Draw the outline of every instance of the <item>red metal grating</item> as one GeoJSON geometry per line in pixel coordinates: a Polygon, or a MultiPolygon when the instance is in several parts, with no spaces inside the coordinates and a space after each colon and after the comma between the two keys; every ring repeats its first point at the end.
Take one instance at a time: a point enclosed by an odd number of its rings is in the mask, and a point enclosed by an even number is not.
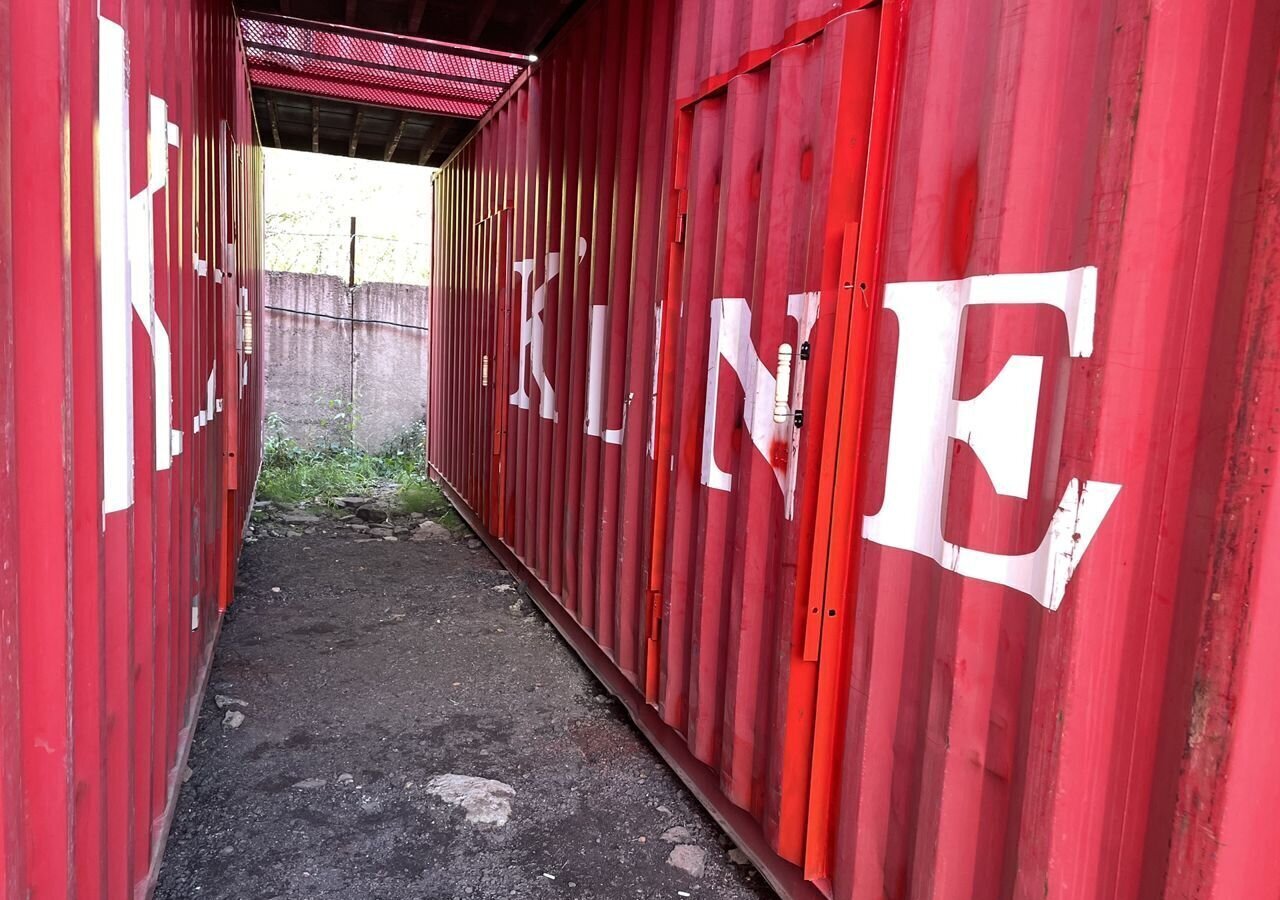
{"type": "Polygon", "coordinates": [[[251,80],[256,86],[458,117],[477,118],[484,114],[531,61],[524,56],[261,13],[242,14],[241,24],[251,80]]]}

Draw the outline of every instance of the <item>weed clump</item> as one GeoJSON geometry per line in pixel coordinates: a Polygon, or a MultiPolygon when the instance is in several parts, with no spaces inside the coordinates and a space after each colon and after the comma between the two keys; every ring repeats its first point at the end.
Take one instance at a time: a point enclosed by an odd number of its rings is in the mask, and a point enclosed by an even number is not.
{"type": "Polygon", "coordinates": [[[440,489],[427,478],[425,455],[425,428],[420,424],[415,425],[375,452],[355,446],[333,445],[314,449],[304,448],[286,434],[282,420],[274,413],[267,418],[262,470],[258,482],[258,494],[261,498],[284,504],[329,503],[346,496],[392,496],[403,513],[417,513],[437,519],[453,514],[440,489]]]}

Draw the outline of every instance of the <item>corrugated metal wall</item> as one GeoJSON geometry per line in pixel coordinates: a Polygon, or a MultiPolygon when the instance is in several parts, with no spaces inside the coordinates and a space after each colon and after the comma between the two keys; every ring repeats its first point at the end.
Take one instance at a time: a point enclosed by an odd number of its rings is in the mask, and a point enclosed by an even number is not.
{"type": "Polygon", "coordinates": [[[432,351],[436,383],[429,410],[430,459],[494,533],[500,535],[581,619],[634,682],[644,683],[647,598],[641,564],[647,554],[645,483],[620,473],[644,471],[654,383],[652,359],[660,246],[671,31],[670,4],[596,5],[565,36],[557,51],[496,110],[486,128],[437,179],[437,223],[450,238],[437,244],[434,284],[432,351]],[[581,522],[599,522],[600,529],[579,538],[581,522]]]}
{"type": "Polygon", "coordinates": [[[867,165],[880,14],[860,4],[592,3],[437,179],[438,243],[434,279],[430,460],[437,471],[655,713],[669,753],[685,754],[709,790],[737,807],[761,854],[779,858],[775,879],[799,885],[806,841],[815,716],[839,695],[834,680],[820,696],[816,660],[830,611],[807,603],[834,343],[859,303],[849,289],[867,165]],[[790,382],[778,388],[777,362],[783,344],[791,348],[790,382]]]}
{"type": "Polygon", "coordinates": [[[232,4],[223,0],[176,0],[166,4],[101,0],[14,0],[0,5],[0,447],[0,791],[0,880],[6,897],[127,897],[153,883],[221,610],[228,601],[260,453],[261,376],[252,336],[260,301],[260,161],[232,4]]]}
{"type": "Polygon", "coordinates": [[[793,863],[803,859],[817,684],[813,676],[825,618],[808,601],[824,425],[837,323],[847,318],[853,295],[844,290],[862,197],[879,26],[878,10],[822,17],[822,7],[794,10],[806,31],[786,34],[780,8],[739,16],[707,4],[695,24],[691,5],[681,12],[674,195],[682,232],[669,257],[654,458],[675,463],[656,483],[661,536],[653,545],[651,588],[660,593],[657,707],[666,722],[687,738],[694,756],[717,770],[724,796],[762,821],[773,849],[793,863]],[[743,60],[743,49],[768,48],[743,60]]]}
{"type": "Polygon", "coordinates": [[[874,359],[861,541],[851,548],[850,595],[856,598],[843,793],[836,818],[837,897],[1261,897],[1280,892],[1274,810],[1280,782],[1255,756],[1276,744],[1275,721],[1262,722],[1241,693],[1274,656],[1276,587],[1256,583],[1255,569],[1278,552],[1271,492],[1276,452],[1280,181],[1280,5],[1275,2],[1031,4],[1017,9],[971,2],[913,2],[909,9],[883,259],[884,307],[874,359]]]}
{"type": "Polygon", "coordinates": [[[1280,742],[1267,702],[1280,635],[1270,563],[1280,555],[1272,482],[1280,427],[1280,322],[1271,302],[1280,268],[1280,7],[1275,0],[1007,4],[896,0],[881,7],[781,0],[592,2],[437,177],[430,462],[437,473],[589,664],[622,698],[639,724],[789,897],[1238,897],[1276,894],[1279,781],[1268,765],[1280,742]],[[789,390],[781,389],[780,344],[793,346],[789,390]]]}

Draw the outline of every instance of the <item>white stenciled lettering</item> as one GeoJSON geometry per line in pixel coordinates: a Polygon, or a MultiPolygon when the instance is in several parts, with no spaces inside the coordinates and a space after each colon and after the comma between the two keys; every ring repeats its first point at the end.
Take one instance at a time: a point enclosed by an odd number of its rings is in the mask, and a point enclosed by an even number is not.
{"type": "Polygon", "coordinates": [[[621,444],[625,425],[625,412],[622,426],[617,428],[606,428],[604,422],[606,415],[606,405],[604,395],[604,377],[605,353],[608,337],[606,330],[608,309],[606,305],[594,305],[590,308],[589,353],[587,403],[584,430],[588,436],[601,438],[608,444],[621,444]]]}
{"type": "MultiPolygon", "coordinates": [[[[525,377],[526,369],[540,392],[539,414],[542,419],[556,420],[555,392],[546,374],[544,353],[546,324],[545,319],[547,292],[549,283],[560,275],[561,267],[561,253],[549,252],[545,259],[545,281],[530,291],[536,263],[533,259],[518,260],[513,267],[521,282],[521,339],[517,377],[517,389],[509,396],[509,403],[528,410],[531,404],[525,377]]],[[[576,262],[581,262],[587,252],[587,241],[579,237],[576,248],[576,262]]]]}
{"type": "Polygon", "coordinates": [[[884,500],[880,510],[864,519],[863,534],[871,542],[924,555],[961,575],[1005,586],[1027,594],[1049,610],[1056,610],[1062,601],[1066,586],[1121,488],[1110,482],[1071,479],[1039,547],[1029,553],[1008,555],[987,552],[945,541],[942,531],[943,511],[949,472],[949,439],[954,438],[971,446],[999,494],[1027,499],[1044,359],[1013,355],[993,381],[976,398],[955,400],[964,310],[975,305],[1043,305],[1059,310],[1065,319],[1071,357],[1084,358],[1092,355],[1097,278],[1096,268],[1088,267],[1063,272],[980,276],[954,281],[887,284],[884,305],[898,320],[899,334],[884,500]]]}
{"type": "Polygon", "coordinates": [[[161,98],[149,96],[147,145],[148,182],[139,194],[131,194],[129,178],[130,135],[125,36],[123,27],[101,16],[99,20],[99,70],[98,205],[102,246],[100,271],[104,490],[103,514],[126,509],[133,503],[133,415],[132,316],[136,316],[150,339],[152,353],[156,470],[168,469],[181,446],[172,429],[171,349],[168,333],[155,308],[155,280],[154,199],[168,185],[168,148],[179,141],[177,126],[167,120],[167,106],[161,98]]]}

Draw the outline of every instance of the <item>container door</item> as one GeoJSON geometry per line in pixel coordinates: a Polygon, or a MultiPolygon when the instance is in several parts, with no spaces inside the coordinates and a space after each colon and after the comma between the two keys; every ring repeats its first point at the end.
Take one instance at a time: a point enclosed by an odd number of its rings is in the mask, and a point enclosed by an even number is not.
{"type": "Polygon", "coordinates": [[[663,321],[655,456],[658,523],[653,547],[649,699],[686,740],[696,757],[719,771],[725,795],[760,820],[772,848],[791,861],[803,860],[821,634],[827,609],[806,593],[811,569],[819,464],[829,395],[833,338],[854,297],[847,287],[861,201],[879,14],[868,9],[838,17],[812,36],[716,81],[723,86],[683,106],[677,122],[673,229],[663,321]]]}
{"type": "Polygon", "coordinates": [[[484,483],[488,505],[482,508],[490,533],[497,535],[505,534],[506,504],[506,447],[510,409],[504,389],[507,384],[512,326],[513,211],[506,207],[480,223],[482,251],[491,282],[490,295],[486,308],[489,324],[481,330],[486,342],[481,351],[480,378],[487,420],[493,424],[491,438],[486,444],[489,460],[488,478],[484,483]]]}

